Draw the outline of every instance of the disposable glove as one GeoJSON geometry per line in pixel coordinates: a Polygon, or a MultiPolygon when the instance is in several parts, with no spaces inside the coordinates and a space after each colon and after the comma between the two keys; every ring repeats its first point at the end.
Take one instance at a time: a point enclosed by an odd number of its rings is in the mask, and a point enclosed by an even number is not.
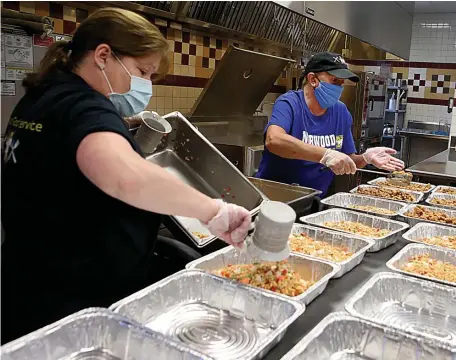
{"type": "Polygon", "coordinates": [[[404,163],[403,161],[392,156],[398,152],[394,149],[385,147],[375,147],[367,149],[363,155],[362,153],[363,158],[367,163],[375,166],[380,169],[391,171],[396,171],[404,169],[404,163]]]}
{"type": "Polygon", "coordinates": [[[356,170],[356,165],[352,159],[347,155],[341,152],[331,149],[327,149],[324,155],[320,161],[320,163],[331,169],[336,175],[355,174],[356,170]]]}

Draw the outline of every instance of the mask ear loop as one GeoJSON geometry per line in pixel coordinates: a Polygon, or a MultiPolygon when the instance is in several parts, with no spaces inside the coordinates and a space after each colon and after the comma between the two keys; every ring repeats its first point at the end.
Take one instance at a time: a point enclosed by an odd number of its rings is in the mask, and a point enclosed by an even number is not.
{"type": "Polygon", "coordinates": [[[114,93],[113,89],[104,70],[104,64],[98,64],[99,67],[104,77],[105,78],[108,85],[111,93],[114,93]]]}
{"type": "Polygon", "coordinates": [[[132,77],[131,73],[129,71],[125,66],[116,55],[113,51],[112,53],[113,55],[116,59],[121,65],[130,77],[132,77]]]}

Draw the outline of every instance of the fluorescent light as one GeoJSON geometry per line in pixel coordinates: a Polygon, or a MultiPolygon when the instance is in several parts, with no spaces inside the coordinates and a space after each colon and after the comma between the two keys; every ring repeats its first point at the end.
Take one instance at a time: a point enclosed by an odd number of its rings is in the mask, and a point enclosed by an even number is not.
{"type": "Polygon", "coordinates": [[[438,29],[436,28],[443,29],[451,29],[451,27],[449,23],[420,23],[420,26],[423,28],[427,28],[438,29]]]}

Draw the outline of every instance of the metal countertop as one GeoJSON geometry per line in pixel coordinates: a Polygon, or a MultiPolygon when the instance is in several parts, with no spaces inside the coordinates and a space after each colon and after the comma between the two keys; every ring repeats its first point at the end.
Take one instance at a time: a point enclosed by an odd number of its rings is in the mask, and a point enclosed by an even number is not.
{"type": "Polygon", "coordinates": [[[431,177],[440,177],[452,180],[456,180],[456,149],[448,149],[427,159],[416,164],[405,170],[414,174],[415,175],[419,175],[431,177]]]}
{"type": "Polygon", "coordinates": [[[449,140],[449,136],[444,135],[432,134],[428,133],[424,133],[409,131],[400,130],[397,132],[401,135],[415,137],[419,137],[423,138],[436,140],[447,141],[449,140]]]}
{"type": "Polygon", "coordinates": [[[327,287],[322,294],[318,297],[307,307],[305,311],[288,329],[284,337],[263,359],[266,360],[278,360],[283,356],[327,315],[332,312],[345,310],[345,304],[359,289],[363,285],[375,274],[379,272],[391,272],[386,266],[386,262],[390,259],[401,249],[407,244],[404,240],[400,240],[391,246],[377,253],[367,253],[362,262],[350,272],[339,279],[330,280],[327,287]]]}

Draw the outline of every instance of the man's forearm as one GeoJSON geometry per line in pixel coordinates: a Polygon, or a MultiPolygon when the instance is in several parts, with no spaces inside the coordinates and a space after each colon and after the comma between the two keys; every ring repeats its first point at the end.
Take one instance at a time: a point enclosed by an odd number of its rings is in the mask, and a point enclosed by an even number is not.
{"type": "Polygon", "coordinates": [[[357,168],[359,169],[364,168],[367,164],[367,163],[364,159],[362,155],[355,154],[351,154],[350,156],[351,158],[355,163],[357,168]]]}
{"type": "Polygon", "coordinates": [[[268,134],[266,138],[266,147],[274,154],[284,158],[292,159],[307,160],[305,161],[319,162],[325,154],[326,149],[317,146],[306,144],[291,135],[285,134],[278,134],[270,135],[268,134]]]}

